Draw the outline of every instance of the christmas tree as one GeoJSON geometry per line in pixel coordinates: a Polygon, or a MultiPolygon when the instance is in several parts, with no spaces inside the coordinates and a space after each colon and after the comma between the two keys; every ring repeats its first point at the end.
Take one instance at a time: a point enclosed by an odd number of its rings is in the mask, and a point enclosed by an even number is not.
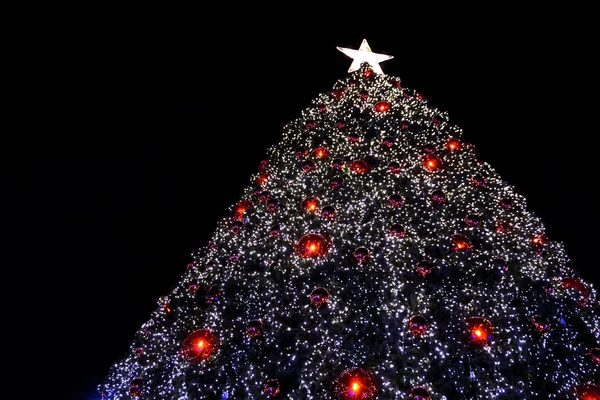
{"type": "Polygon", "coordinates": [[[547,237],[542,221],[527,207],[526,200],[487,163],[478,159],[473,145],[462,140],[462,129],[450,123],[447,113],[430,106],[421,94],[403,86],[399,78],[385,75],[378,64],[392,57],[372,52],[365,40],[358,50],[337,48],[353,60],[347,76],[314,99],[311,106],[283,128],[281,141],[269,149],[237,202],[229,207],[229,214],[220,220],[209,243],[198,249],[172,291],[158,300],[157,308],[132,339],[129,354],[114,365],[98,389],[104,399],[278,399],[600,399],[600,322],[596,288],[581,279],[561,244],[547,237]]]}

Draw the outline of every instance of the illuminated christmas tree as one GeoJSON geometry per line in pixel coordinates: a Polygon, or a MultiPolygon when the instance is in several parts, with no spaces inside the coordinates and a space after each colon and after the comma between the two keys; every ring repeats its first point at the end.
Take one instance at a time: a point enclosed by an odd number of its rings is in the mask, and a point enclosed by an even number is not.
{"type": "Polygon", "coordinates": [[[526,200],[489,165],[477,158],[474,146],[462,140],[462,129],[450,123],[446,113],[428,105],[422,95],[402,85],[400,79],[384,74],[378,64],[392,57],[372,52],[365,40],[358,50],[338,48],[354,60],[347,75],[314,99],[311,106],[283,128],[282,141],[271,147],[226,217],[220,220],[209,243],[198,249],[171,292],[158,300],[158,306],[131,342],[130,353],[114,365],[98,389],[104,399],[370,399],[600,399],[600,322],[596,288],[582,280],[571,264],[562,244],[547,238],[542,221],[526,206],[526,200]]]}

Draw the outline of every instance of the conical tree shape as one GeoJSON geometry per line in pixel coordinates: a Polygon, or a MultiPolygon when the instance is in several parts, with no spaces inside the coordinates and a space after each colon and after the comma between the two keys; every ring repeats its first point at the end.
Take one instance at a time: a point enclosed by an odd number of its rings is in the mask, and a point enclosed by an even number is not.
{"type": "Polygon", "coordinates": [[[376,73],[366,62],[317,97],[301,116],[284,127],[282,140],[272,147],[229,215],[220,221],[209,244],[197,251],[179,283],[166,295],[132,342],[130,354],[114,365],[99,390],[106,399],[386,399],[575,399],[595,395],[599,378],[599,322],[596,289],[579,278],[562,246],[546,237],[543,223],[527,207],[526,202],[490,165],[478,159],[473,146],[461,140],[461,129],[451,124],[446,113],[431,107],[419,94],[402,86],[398,78],[376,73]]]}

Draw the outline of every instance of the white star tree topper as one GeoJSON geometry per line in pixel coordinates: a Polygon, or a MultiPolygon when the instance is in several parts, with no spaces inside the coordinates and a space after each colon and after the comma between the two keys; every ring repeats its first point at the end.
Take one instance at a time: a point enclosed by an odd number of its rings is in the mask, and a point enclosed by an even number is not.
{"type": "Polygon", "coordinates": [[[375,73],[380,74],[384,74],[378,63],[394,58],[393,57],[385,54],[373,53],[366,39],[363,39],[360,48],[357,50],[339,47],[336,48],[346,55],[353,59],[353,61],[348,71],[351,72],[358,70],[363,62],[367,62],[372,68],[375,73]]]}

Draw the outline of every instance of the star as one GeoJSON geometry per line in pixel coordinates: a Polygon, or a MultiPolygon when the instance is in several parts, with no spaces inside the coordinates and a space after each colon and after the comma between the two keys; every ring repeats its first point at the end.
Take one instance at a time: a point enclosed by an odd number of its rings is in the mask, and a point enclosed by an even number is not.
{"type": "Polygon", "coordinates": [[[372,52],[369,45],[364,38],[358,50],[339,47],[337,49],[348,56],[353,59],[353,61],[348,71],[351,72],[358,70],[363,62],[367,62],[372,67],[374,72],[378,74],[384,74],[378,63],[394,58],[391,56],[372,52]]]}

